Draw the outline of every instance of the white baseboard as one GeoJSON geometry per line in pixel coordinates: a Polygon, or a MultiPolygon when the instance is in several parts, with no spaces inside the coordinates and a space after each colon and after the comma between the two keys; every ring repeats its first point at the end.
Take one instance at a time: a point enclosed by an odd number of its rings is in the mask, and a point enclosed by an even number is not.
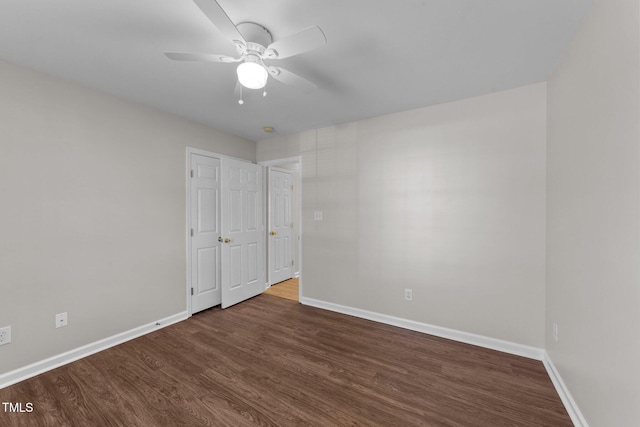
{"type": "Polygon", "coordinates": [[[572,421],[576,427],[589,427],[585,419],[557,370],[545,350],[502,340],[414,321],[369,311],[305,297],[300,297],[300,303],[311,306],[403,328],[432,335],[516,355],[542,361],[546,370],[572,421]]]}
{"type": "MultiPolygon", "coordinates": [[[[546,351],[541,349],[479,335],[382,314],[305,297],[300,297],[300,303],[311,306],[407,329],[503,352],[542,361],[552,382],[573,422],[576,427],[589,427],[587,422],[546,351]]],[[[184,320],[189,317],[186,311],[112,336],[0,375],[0,389],[4,388],[19,382],[88,356],[170,325],[184,320]]]]}
{"type": "Polygon", "coordinates": [[[543,360],[543,363],[551,380],[563,403],[572,421],[576,427],[588,427],[588,423],[579,409],[578,405],[573,398],[548,354],[545,352],[543,360]]]}
{"type": "Polygon", "coordinates": [[[34,363],[0,375],[0,389],[1,389],[24,380],[96,353],[138,337],[189,318],[187,311],[150,323],[106,338],[34,363]]]}
{"type": "Polygon", "coordinates": [[[407,329],[478,346],[533,359],[542,361],[546,352],[542,349],[484,336],[405,319],[323,301],[310,298],[302,297],[299,303],[357,317],[407,329]]]}

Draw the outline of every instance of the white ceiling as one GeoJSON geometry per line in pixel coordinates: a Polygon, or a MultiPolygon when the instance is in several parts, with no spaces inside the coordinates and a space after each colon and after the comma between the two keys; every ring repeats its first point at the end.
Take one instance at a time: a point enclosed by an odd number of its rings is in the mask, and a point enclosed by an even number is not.
{"type": "Polygon", "coordinates": [[[218,0],[233,22],[253,21],[268,28],[276,40],[315,24],[321,27],[327,38],[326,46],[308,53],[281,60],[277,63],[319,85],[313,93],[300,92],[271,79],[267,85],[268,97],[262,98],[260,91],[245,92],[245,104],[241,106],[234,95],[236,79],[235,64],[178,62],[165,58],[163,51],[219,53],[236,56],[233,44],[226,40],[191,0],[1,0],[0,5],[0,58],[19,63],[211,126],[255,141],[269,137],[261,129],[268,124],[280,135],[446,102],[544,81],[553,70],[593,0],[218,0]]]}

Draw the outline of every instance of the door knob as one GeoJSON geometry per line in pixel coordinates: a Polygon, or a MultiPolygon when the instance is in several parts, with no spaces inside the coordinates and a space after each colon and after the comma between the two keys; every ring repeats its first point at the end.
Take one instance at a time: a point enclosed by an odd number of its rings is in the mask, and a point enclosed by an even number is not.
{"type": "Polygon", "coordinates": [[[224,243],[230,243],[231,241],[232,240],[228,238],[224,238],[224,243]]]}
{"type": "Polygon", "coordinates": [[[218,237],[217,241],[218,239],[218,242],[223,242],[223,238],[222,237],[218,237]]]}
{"type": "Polygon", "coordinates": [[[278,233],[275,231],[271,231],[270,235],[271,234],[273,236],[277,235],[278,233]]]}

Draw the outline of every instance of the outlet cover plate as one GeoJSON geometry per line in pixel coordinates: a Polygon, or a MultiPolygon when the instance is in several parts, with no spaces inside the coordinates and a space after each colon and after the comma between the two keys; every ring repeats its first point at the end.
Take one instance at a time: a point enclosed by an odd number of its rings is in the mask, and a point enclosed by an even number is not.
{"type": "Polygon", "coordinates": [[[404,296],[405,300],[410,301],[412,301],[412,289],[410,289],[406,288],[405,290],[404,288],[404,296]]]}
{"type": "Polygon", "coordinates": [[[0,345],[10,344],[11,340],[11,326],[8,326],[0,328],[0,345]]]}
{"type": "Polygon", "coordinates": [[[67,312],[65,312],[63,313],[58,314],[55,316],[56,328],[67,326],[68,322],[67,319],[67,312]]]}

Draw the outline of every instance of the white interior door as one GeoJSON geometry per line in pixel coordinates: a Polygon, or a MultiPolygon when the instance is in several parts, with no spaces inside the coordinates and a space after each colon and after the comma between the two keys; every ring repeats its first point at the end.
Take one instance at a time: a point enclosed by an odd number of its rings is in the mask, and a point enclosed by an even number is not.
{"type": "Polygon", "coordinates": [[[221,245],[218,241],[221,226],[220,215],[220,182],[221,172],[219,159],[191,153],[190,162],[190,225],[191,229],[190,252],[191,272],[190,276],[191,296],[191,312],[195,313],[211,307],[221,303],[221,249],[221,245]]]}
{"type": "Polygon", "coordinates": [[[269,186],[269,219],[270,229],[268,234],[269,244],[269,281],[271,285],[292,278],[294,269],[293,262],[293,245],[292,210],[293,172],[281,169],[269,168],[268,176],[269,186]]]}
{"type": "Polygon", "coordinates": [[[235,160],[222,158],[221,163],[221,198],[222,213],[221,217],[222,245],[221,255],[222,269],[221,283],[222,295],[221,307],[225,308],[259,294],[264,291],[266,283],[265,233],[264,228],[262,176],[262,166],[235,160]]]}

